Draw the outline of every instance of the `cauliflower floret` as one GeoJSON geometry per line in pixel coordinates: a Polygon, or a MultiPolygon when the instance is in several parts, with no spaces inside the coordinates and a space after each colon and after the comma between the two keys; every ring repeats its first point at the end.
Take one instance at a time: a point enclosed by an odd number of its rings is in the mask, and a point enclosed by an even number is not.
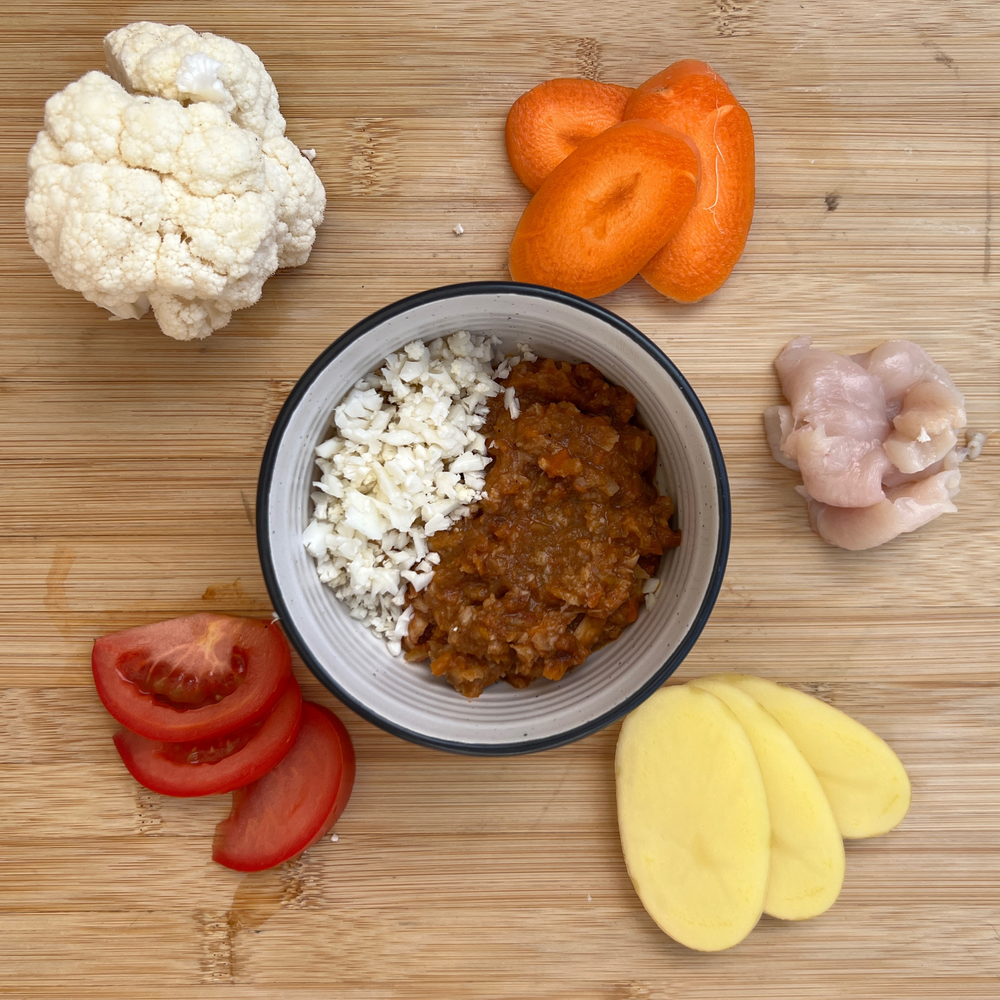
{"type": "Polygon", "coordinates": [[[135,22],[108,34],[104,40],[105,57],[111,74],[126,90],[177,100],[206,100],[206,92],[213,92],[208,100],[217,101],[239,126],[263,137],[284,135],[285,121],[279,110],[278,93],[260,58],[248,46],[208,32],[200,34],[185,25],[167,25],[151,22],[135,22]]]}
{"type": "Polygon", "coordinates": [[[308,259],[315,237],[315,230],[310,207],[318,201],[325,205],[325,192],[310,162],[289,139],[281,136],[264,139],[263,146],[268,171],[267,180],[268,186],[280,200],[278,246],[278,268],[301,266],[308,259]]]}
{"type": "Polygon", "coordinates": [[[101,72],[91,72],[48,99],[44,126],[30,152],[26,224],[32,247],[48,264],[56,280],[121,318],[138,318],[152,307],[163,332],[179,340],[201,339],[227,324],[233,311],[256,303],[267,278],[278,268],[302,265],[308,258],[325,209],[325,192],[308,159],[284,136],[276,89],[258,57],[247,47],[219,36],[198,34],[187,27],[138,22],[107,35],[104,47],[117,82],[101,72]]]}

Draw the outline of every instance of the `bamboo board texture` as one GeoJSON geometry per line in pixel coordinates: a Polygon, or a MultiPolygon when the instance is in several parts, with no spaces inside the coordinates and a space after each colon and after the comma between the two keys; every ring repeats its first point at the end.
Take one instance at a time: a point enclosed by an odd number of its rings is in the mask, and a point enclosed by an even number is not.
{"type": "Polygon", "coordinates": [[[915,5],[864,0],[682,0],[615,6],[591,0],[344,3],[108,3],[7,0],[0,21],[0,629],[0,996],[76,998],[563,998],[576,1000],[1000,997],[1000,622],[998,616],[1000,435],[964,470],[959,512],[878,551],[852,554],[828,548],[809,532],[793,474],[770,461],[759,413],[779,398],[772,360],[787,338],[803,333],[847,354],[897,336],[919,340],[967,392],[971,427],[1000,432],[999,265],[994,245],[1000,175],[1000,14],[992,0],[915,5]],[[845,891],[829,914],[797,925],[766,918],[739,948],[712,957],[686,951],[657,930],[632,891],[618,847],[612,771],[617,725],[577,744],[526,759],[482,760],[449,756],[399,742],[342,708],[296,663],[307,696],[334,707],[353,734],[359,762],[356,791],[331,841],[276,871],[243,877],[210,862],[211,835],[229,800],[175,801],[142,791],[120,766],[88,669],[92,638],[107,631],[201,610],[267,616],[252,526],[257,468],[270,425],[292,384],[324,346],[369,312],[405,294],[459,280],[505,278],[506,247],[527,196],[508,168],[501,138],[506,109],[519,94],[548,77],[581,76],[632,85],[684,56],[712,61],[751,113],[758,144],[758,202],[748,248],[728,285],[699,306],[675,306],[637,280],[602,300],[661,344],[691,381],[717,427],[735,499],[733,545],[723,592],[707,629],[676,678],[733,668],[800,685],[851,713],[889,740],[912,774],[913,808],[897,832],[849,847],[845,891]],[[270,280],[259,303],[206,342],[186,344],[164,338],[151,319],[119,324],[53,280],[24,237],[25,160],[49,95],[102,62],[102,34],[134,19],[180,21],[251,44],[276,80],[292,140],[313,148],[330,203],[309,265],[270,280]]]}

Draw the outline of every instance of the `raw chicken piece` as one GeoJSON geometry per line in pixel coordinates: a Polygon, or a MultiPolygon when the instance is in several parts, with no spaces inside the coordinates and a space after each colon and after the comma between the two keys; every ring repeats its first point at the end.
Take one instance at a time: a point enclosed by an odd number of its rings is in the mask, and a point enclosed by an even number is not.
{"type": "Polygon", "coordinates": [[[955,468],[889,490],[887,497],[874,505],[863,508],[842,508],[823,504],[807,496],[811,527],[830,544],[852,550],[868,549],[882,544],[904,533],[913,531],[942,514],[958,511],[951,499],[958,493],[961,473],[955,468]]]}
{"type": "Polygon", "coordinates": [[[783,454],[797,462],[807,491],[817,501],[842,507],[867,507],[885,498],[880,480],[892,465],[881,445],[890,432],[883,387],[879,379],[850,358],[810,347],[811,337],[801,337],[788,343],[775,362],[784,394],[790,405],[793,426],[779,446],[783,454]]]}
{"type": "Polygon", "coordinates": [[[882,445],[894,467],[904,473],[920,472],[943,458],[957,443],[956,431],[967,425],[964,398],[943,367],[936,364],[924,350],[912,342],[897,340],[884,343],[867,354],[854,356],[854,360],[871,374],[879,378],[884,386],[888,414],[894,428],[882,445]]]}
{"type": "Polygon", "coordinates": [[[945,470],[956,469],[965,456],[959,453],[959,449],[952,449],[943,458],[924,469],[914,473],[905,473],[893,468],[883,475],[883,488],[888,491],[900,486],[920,481],[945,470]]]}
{"type": "Polygon", "coordinates": [[[795,471],[799,470],[798,462],[785,454],[782,449],[786,439],[793,429],[794,421],[790,407],[782,405],[769,407],[763,412],[766,436],[774,458],[778,462],[786,467],[795,471]]]}
{"type": "Polygon", "coordinates": [[[954,449],[957,443],[957,436],[953,429],[949,428],[939,434],[931,436],[925,433],[915,438],[894,430],[890,434],[882,446],[892,462],[893,468],[904,474],[918,473],[942,459],[945,454],[954,449]]]}
{"type": "Polygon", "coordinates": [[[958,430],[966,425],[966,416],[963,395],[951,384],[932,379],[927,379],[914,385],[905,394],[900,412],[893,418],[893,426],[898,431],[919,440],[925,435],[936,436],[948,430],[958,430]]]}
{"type": "MultiPolygon", "coordinates": [[[[957,510],[951,501],[959,486],[958,463],[974,450],[972,438],[967,448],[957,448],[957,432],[966,425],[964,398],[946,371],[915,343],[900,340],[884,342],[872,351],[849,358],[812,348],[809,337],[789,342],[774,363],[790,406],[769,407],[763,415],[768,441],[776,461],[801,472],[805,486],[797,489],[808,500],[811,526],[829,543],[850,549],[868,549],[917,528],[943,513],[957,510]]],[[[982,434],[974,443],[982,447],[982,434]]]]}
{"type": "Polygon", "coordinates": [[[962,398],[945,369],[939,365],[917,344],[903,340],[892,340],[883,343],[869,352],[852,356],[852,360],[880,379],[883,385],[890,419],[894,418],[899,412],[902,401],[907,392],[917,383],[929,380],[938,381],[955,391],[962,398]]]}
{"type": "Polygon", "coordinates": [[[963,396],[953,385],[930,379],[918,383],[908,390],[903,398],[901,410],[893,421],[894,429],[884,444],[884,448],[895,466],[902,472],[918,472],[942,457],[957,444],[956,431],[966,426],[966,415],[963,396]]]}
{"type": "Polygon", "coordinates": [[[853,355],[852,359],[867,371],[881,380],[886,399],[888,416],[890,420],[898,414],[906,391],[924,378],[929,369],[936,366],[928,354],[918,345],[908,341],[893,340],[885,342],[869,352],[853,355]]]}

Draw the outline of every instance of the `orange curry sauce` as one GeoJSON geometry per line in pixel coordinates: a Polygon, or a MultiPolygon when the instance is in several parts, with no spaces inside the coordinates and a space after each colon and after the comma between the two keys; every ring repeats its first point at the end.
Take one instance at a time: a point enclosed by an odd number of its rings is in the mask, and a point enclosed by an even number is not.
{"type": "Polygon", "coordinates": [[[680,534],[668,525],[674,505],[651,484],[657,451],[654,437],[635,422],[635,398],[625,389],[610,385],[593,366],[542,359],[519,363],[501,385],[514,388],[522,412],[513,421],[500,394],[492,400],[490,414],[483,430],[492,460],[487,472],[484,496],[467,518],[428,539],[441,559],[428,586],[419,594],[410,586],[406,600],[415,609],[404,644],[409,661],[431,658],[431,670],[469,698],[478,696],[487,686],[501,679],[520,689],[539,677],[558,680],[597,648],[615,639],[639,615],[643,581],[656,571],[662,552],[680,544],[680,534]]]}

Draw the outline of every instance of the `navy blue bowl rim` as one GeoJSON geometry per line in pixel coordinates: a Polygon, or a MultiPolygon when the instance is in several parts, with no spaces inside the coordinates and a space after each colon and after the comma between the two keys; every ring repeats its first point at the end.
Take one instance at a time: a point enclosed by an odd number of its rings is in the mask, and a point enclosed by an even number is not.
{"type": "Polygon", "coordinates": [[[294,386],[277,417],[264,450],[257,488],[256,529],[259,557],[268,593],[285,633],[313,674],[344,704],[366,720],[392,734],[422,746],[467,755],[496,757],[526,754],[555,748],[594,734],[639,706],[667,680],[688,654],[707,623],[721,588],[729,553],[731,529],[731,501],[725,463],[715,432],[701,403],[691,386],[666,354],[635,327],[611,311],[572,294],[547,287],[507,281],[482,281],[446,285],[417,293],[383,307],[351,327],[319,355],[294,386]],[[547,299],[597,317],[613,327],[640,346],[659,365],[667,371],[694,412],[708,444],[714,468],[719,501],[719,532],[716,556],[707,591],[692,626],[661,668],[640,688],[610,710],[574,728],[543,738],[497,744],[475,744],[438,738],[414,732],[385,719],[346,693],[324,670],[295,625],[278,586],[269,544],[268,501],[276,457],[292,415],[313,382],[350,344],[389,319],[414,308],[450,298],[487,294],[511,294],[547,299]]]}

